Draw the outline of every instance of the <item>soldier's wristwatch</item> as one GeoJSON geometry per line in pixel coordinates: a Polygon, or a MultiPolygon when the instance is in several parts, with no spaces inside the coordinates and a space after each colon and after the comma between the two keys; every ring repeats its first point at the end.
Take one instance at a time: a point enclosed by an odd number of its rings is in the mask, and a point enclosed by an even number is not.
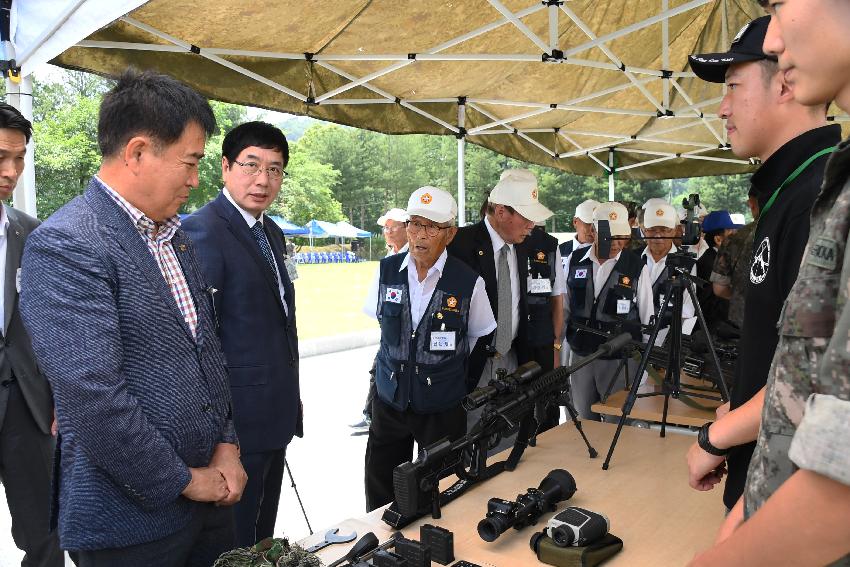
{"type": "Polygon", "coordinates": [[[553,348],[558,351],[560,351],[562,348],[562,344],[559,342],[554,342],[553,344],[553,348]]]}
{"type": "Polygon", "coordinates": [[[708,422],[699,429],[697,441],[700,448],[710,454],[717,456],[726,456],[728,452],[728,449],[720,449],[711,444],[709,437],[709,429],[713,422],[708,422]]]}

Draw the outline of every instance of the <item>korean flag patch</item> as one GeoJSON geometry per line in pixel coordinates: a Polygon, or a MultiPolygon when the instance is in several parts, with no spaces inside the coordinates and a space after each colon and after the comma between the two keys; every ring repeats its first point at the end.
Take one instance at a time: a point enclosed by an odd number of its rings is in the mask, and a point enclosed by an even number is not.
{"type": "Polygon", "coordinates": [[[395,303],[401,303],[402,297],[402,290],[395,288],[387,288],[385,297],[385,301],[395,303]]]}
{"type": "Polygon", "coordinates": [[[574,278],[577,279],[586,279],[588,274],[588,269],[586,268],[576,268],[574,272],[574,278]]]}

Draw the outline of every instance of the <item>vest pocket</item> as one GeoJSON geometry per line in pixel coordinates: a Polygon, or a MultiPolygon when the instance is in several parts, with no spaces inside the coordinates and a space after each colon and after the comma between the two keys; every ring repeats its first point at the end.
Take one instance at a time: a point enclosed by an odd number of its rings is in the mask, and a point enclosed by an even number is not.
{"type": "Polygon", "coordinates": [[[378,396],[385,402],[395,407],[399,404],[395,398],[400,377],[399,364],[387,361],[383,355],[379,353],[376,362],[375,382],[378,396]]]}
{"type": "Polygon", "coordinates": [[[382,311],[380,323],[382,338],[388,345],[396,346],[399,344],[401,333],[401,327],[402,305],[390,302],[384,302],[382,306],[382,311]]]}
{"type": "Polygon", "coordinates": [[[429,365],[417,365],[414,369],[411,384],[411,406],[414,411],[421,414],[438,412],[446,410],[458,404],[466,394],[465,374],[466,370],[463,356],[448,360],[445,364],[429,365]]]}

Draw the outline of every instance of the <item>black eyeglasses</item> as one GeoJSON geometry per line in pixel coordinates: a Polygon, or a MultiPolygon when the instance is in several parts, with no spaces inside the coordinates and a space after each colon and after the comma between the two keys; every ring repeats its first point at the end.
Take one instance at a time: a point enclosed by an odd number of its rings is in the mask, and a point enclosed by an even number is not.
{"type": "Polygon", "coordinates": [[[239,166],[243,174],[251,176],[258,176],[261,170],[265,170],[269,178],[277,180],[284,178],[289,174],[285,170],[278,166],[270,166],[263,169],[257,162],[245,162],[245,163],[234,160],[233,163],[239,166]]]}
{"type": "Polygon", "coordinates": [[[424,230],[428,237],[435,237],[443,230],[450,228],[451,227],[443,227],[435,225],[421,223],[417,221],[406,221],[405,224],[408,229],[416,233],[420,233],[424,230]]]}

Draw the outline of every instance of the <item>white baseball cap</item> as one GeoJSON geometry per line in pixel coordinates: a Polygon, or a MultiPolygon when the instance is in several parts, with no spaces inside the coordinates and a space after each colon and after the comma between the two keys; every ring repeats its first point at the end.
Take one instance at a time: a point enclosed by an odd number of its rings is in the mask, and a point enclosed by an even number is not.
{"type": "Polygon", "coordinates": [[[670,204],[667,200],[663,198],[650,198],[643,204],[641,208],[645,210],[656,207],[663,204],[670,204]]]}
{"type": "Polygon", "coordinates": [[[457,204],[453,196],[444,190],[431,186],[424,186],[414,191],[411,195],[408,202],[407,211],[408,216],[420,216],[438,223],[444,223],[455,219],[457,215],[457,204]]]}
{"type": "Polygon", "coordinates": [[[658,227],[675,228],[679,223],[677,212],[670,204],[663,202],[647,208],[644,214],[644,226],[647,228],[658,227]]]}
{"type": "Polygon", "coordinates": [[[545,221],[554,213],[538,201],[538,188],[536,176],[529,169],[508,169],[501,174],[500,179],[489,195],[488,200],[491,204],[499,204],[509,206],[516,210],[520,215],[533,222],[545,221]]]}
{"type": "Polygon", "coordinates": [[[593,221],[593,212],[600,203],[597,201],[592,199],[588,199],[578,205],[576,208],[574,217],[586,223],[591,224],[593,221]]]}
{"type": "Polygon", "coordinates": [[[409,220],[409,216],[407,212],[403,209],[399,208],[392,208],[383,215],[378,218],[377,223],[381,227],[385,226],[387,220],[392,220],[398,222],[405,222],[409,220]]]}
{"type": "Polygon", "coordinates": [[[612,236],[631,236],[631,228],[628,218],[628,211],[625,206],[617,202],[605,202],[598,205],[594,211],[593,217],[594,227],[598,229],[598,223],[601,219],[609,221],[610,231],[612,236]]]}

